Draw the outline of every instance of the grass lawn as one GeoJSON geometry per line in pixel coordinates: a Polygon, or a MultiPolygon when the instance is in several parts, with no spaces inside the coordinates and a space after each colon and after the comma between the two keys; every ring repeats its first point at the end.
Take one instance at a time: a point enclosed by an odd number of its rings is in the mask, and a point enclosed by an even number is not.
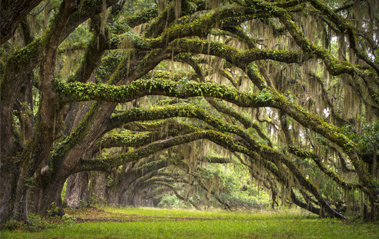
{"type": "Polygon", "coordinates": [[[4,230],[0,232],[0,238],[119,238],[339,238],[365,238],[379,238],[379,225],[370,223],[364,224],[357,222],[344,222],[334,219],[322,219],[297,211],[278,212],[268,211],[249,213],[232,213],[212,211],[172,210],[144,208],[102,208],[101,210],[90,208],[79,210],[66,210],[67,214],[72,218],[62,220],[52,219],[48,222],[36,216],[32,217],[40,227],[34,228],[35,232],[28,231],[25,227],[19,224],[19,228],[12,231],[4,230]]]}

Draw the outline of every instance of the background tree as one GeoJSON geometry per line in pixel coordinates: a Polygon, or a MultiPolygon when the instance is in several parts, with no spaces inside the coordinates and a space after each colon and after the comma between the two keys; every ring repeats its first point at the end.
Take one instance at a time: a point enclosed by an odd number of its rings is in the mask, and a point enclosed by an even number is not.
{"type": "Polygon", "coordinates": [[[261,185],[280,195],[282,202],[290,201],[321,216],[344,218],[358,214],[366,218],[377,216],[378,188],[377,156],[379,124],[377,120],[379,103],[378,92],[378,5],[375,1],[361,0],[341,2],[313,0],[277,1],[246,0],[220,1],[183,0],[167,1],[65,0],[21,1],[1,1],[1,102],[0,115],[1,199],[0,220],[27,220],[27,210],[45,214],[54,205],[60,208],[58,214],[63,215],[61,192],[68,177],[79,172],[98,171],[116,174],[122,164],[130,182],[116,191],[132,200],[144,188],[148,194],[155,188],[167,187],[180,197],[174,186],[188,184],[188,190],[201,187],[227,208],[217,191],[216,181],[221,179],[210,172],[202,174],[213,167],[200,163],[209,156],[209,145],[215,144],[234,155],[229,160],[238,160],[261,185]],[[160,170],[139,177],[136,166],[146,156],[155,164],[171,158],[170,148],[187,143],[180,158],[184,174],[180,177],[160,170]],[[103,155],[105,148],[113,153],[103,155]],[[166,150],[168,155],[159,156],[166,150]],[[35,183],[31,190],[30,181],[35,183]]]}

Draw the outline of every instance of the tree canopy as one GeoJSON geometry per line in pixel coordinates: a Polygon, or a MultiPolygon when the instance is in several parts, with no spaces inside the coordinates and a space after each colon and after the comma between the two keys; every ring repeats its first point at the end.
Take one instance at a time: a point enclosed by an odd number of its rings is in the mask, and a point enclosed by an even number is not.
{"type": "MultiPolygon", "coordinates": [[[[171,191],[179,198],[186,201],[191,193],[201,189],[227,209],[231,207],[219,192],[223,174],[215,170],[214,164],[235,164],[247,171],[255,183],[271,192],[273,205],[278,198],[320,215],[344,219],[361,216],[365,219],[378,219],[379,174],[377,161],[379,144],[379,52],[378,48],[379,20],[379,4],[373,0],[348,0],[344,1],[322,0],[157,0],[32,0],[1,0],[0,28],[0,185],[0,223],[10,219],[27,220],[27,210],[44,214],[57,206],[59,215],[63,215],[61,192],[68,177],[77,173],[89,171],[101,171],[112,175],[114,180],[124,180],[133,185],[118,188],[118,194],[125,195],[130,203],[139,191],[151,189],[171,191]],[[186,188],[185,196],[178,191],[178,184],[186,188]],[[124,179],[115,177],[122,170],[124,179]]],[[[199,207],[195,200],[191,200],[192,206],[199,207]]]]}

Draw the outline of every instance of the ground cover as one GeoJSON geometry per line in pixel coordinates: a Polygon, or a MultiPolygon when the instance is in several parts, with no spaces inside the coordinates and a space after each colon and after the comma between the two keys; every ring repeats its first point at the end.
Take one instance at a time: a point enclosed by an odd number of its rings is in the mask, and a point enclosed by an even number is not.
{"type": "Polygon", "coordinates": [[[20,226],[14,230],[1,230],[0,239],[7,238],[366,238],[379,238],[379,225],[370,223],[364,224],[357,222],[346,222],[334,219],[319,219],[312,215],[295,210],[278,212],[266,211],[258,211],[250,213],[231,213],[216,211],[175,210],[143,208],[89,208],[78,210],[67,210],[67,216],[63,219],[40,219],[33,214],[31,219],[36,222],[32,233],[25,225],[17,224],[20,226]]]}

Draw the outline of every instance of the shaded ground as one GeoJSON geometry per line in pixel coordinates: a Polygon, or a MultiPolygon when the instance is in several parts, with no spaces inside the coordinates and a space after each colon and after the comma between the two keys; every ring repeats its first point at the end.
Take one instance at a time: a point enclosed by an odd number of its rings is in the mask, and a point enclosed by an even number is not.
{"type": "MultiPolygon", "coordinates": [[[[66,209],[66,213],[72,217],[76,218],[77,223],[88,222],[122,222],[145,221],[154,221],[177,220],[182,221],[193,220],[229,220],[227,219],[214,218],[192,217],[188,217],[166,216],[151,216],[132,214],[119,213],[109,212],[104,211],[104,210],[92,207],[81,209],[80,210],[74,209],[66,209]]],[[[247,219],[237,219],[246,221],[247,219]]]]}

